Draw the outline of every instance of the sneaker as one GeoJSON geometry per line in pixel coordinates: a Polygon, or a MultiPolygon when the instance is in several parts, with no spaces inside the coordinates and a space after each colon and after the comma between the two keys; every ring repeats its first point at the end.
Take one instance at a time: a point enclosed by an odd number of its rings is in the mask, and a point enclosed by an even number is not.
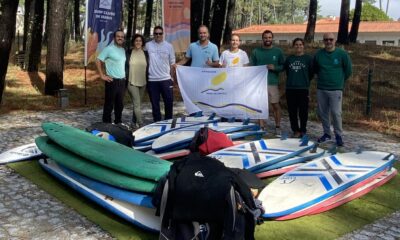
{"type": "Polygon", "coordinates": [[[317,139],[318,143],[321,143],[326,141],[331,140],[331,136],[330,135],[325,133],[324,135],[317,139]]]}
{"type": "Polygon", "coordinates": [[[343,146],[344,145],[342,137],[339,135],[335,135],[336,143],[337,146],[343,146]]]}
{"type": "Polygon", "coordinates": [[[281,131],[280,127],[275,127],[275,136],[277,137],[281,137],[281,131]]]}

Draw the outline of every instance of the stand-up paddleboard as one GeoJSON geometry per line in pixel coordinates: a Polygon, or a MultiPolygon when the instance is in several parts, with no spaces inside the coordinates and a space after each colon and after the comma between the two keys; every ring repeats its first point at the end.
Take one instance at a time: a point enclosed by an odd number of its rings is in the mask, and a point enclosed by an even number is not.
{"type": "Polygon", "coordinates": [[[385,170],[370,177],[356,184],[324,201],[320,202],[320,203],[294,213],[277,218],[274,220],[288,220],[298,218],[303,216],[316,214],[324,212],[364,195],[387,182],[397,174],[397,170],[393,168],[389,170],[385,170]]]}
{"type": "Polygon", "coordinates": [[[115,142],[106,140],[95,136],[89,133],[76,128],[59,123],[43,123],[42,127],[50,139],[51,139],[59,145],[68,150],[86,159],[117,171],[137,177],[157,181],[169,171],[171,163],[149,155],[115,142]]]}
{"type": "Polygon", "coordinates": [[[323,206],[309,214],[310,215],[318,214],[327,211],[344,204],[350,201],[365,195],[378,187],[383,185],[389,181],[397,175],[398,171],[394,168],[390,169],[392,170],[389,170],[383,175],[378,178],[377,178],[371,182],[360,187],[347,194],[337,201],[331,204],[323,204],[323,206]]]}
{"type": "MultiPolygon", "coordinates": [[[[152,146],[152,150],[158,153],[169,151],[171,149],[182,149],[188,147],[193,138],[198,130],[205,125],[197,125],[197,126],[185,128],[168,133],[161,136],[154,140],[152,146]]],[[[239,122],[215,122],[217,123],[208,124],[209,128],[220,132],[227,133],[229,138],[233,140],[243,138],[249,136],[258,136],[260,139],[265,133],[265,131],[259,131],[259,126],[254,124],[247,124],[245,125],[239,122]],[[243,131],[245,130],[252,130],[250,131],[243,131]]]]}
{"type": "Polygon", "coordinates": [[[359,195],[363,192],[365,195],[367,193],[366,189],[369,189],[371,191],[374,184],[378,184],[379,180],[393,172],[393,170],[388,170],[386,169],[362,181],[331,197],[317,204],[315,204],[307,208],[301,210],[281,217],[275,218],[275,220],[287,220],[301,217],[306,215],[317,214],[318,212],[322,212],[325,207],[330,206],[333,208],[333,206],[338,204],[343,201],[349,201],[352,199],[356,198],[356,195],[359,195]]]}
{"type": "Polygon", "coordinates": [[[42,156],[42,152],[38,149],[35,143],[32,143],[14,148],[6,151],[0,154],[0,165],[5,164],[27,160],[28,160],[42,156]]]}
{"type": "Polygon", "coordinates": [[[72,188],[91,200],[115,214],[135,225],[146,230],[155,231],[159,231],[161,225],[160,218],[155,216],[155,209],[145,207],[136,205],[110,198],[87,187],[71,178],[66,174],[55,164],[48,159],[47,163],[43,160],[38,160],[44,170],[52,175],[72,188]]]}
{"type": "Polygon", "coordinates": [[[47,137],[39,137],[35,139],[37,145],[45,155],[51,158],[58,163],[74,171],[83,175],[108,184],[118,187],[130,190],[149,193],[153,191],[156,185],[156,182],[130,176],[94,163],[83,158],[77,155],[72,153],[56,144],[47,137]]]}
{"type": "Polygon", "coordinates": [[[315,146],[315,143],[307,141],[299,141],[299,139],[289,138],[291,139],[264,139],[226,148],[211,154],[209,156],[217,159],[222,162],[228,167],[246,169],[250,171],[254,171],[271,165],[298,155],[311,149],[315,146]]]}
{"type": "MultiPolygon", "coordinates": [[[[149,154],[165,160],[173,159],[186,156],[190,154],[190,150],[188,149],[180,149],[176,150],[166,152],[158,153],[157,153],[152,150],[147,151],[146,154],[149,154]]],[[[242,144],[248,141],[233,141],[233,144],[236,145],[242,144]]]]}
{"type": "Polygon", "coordinates": [[[152,197],[148,195],[137,193],[138,192],[129,191],[106,184],[84,176],[77,173],[61,165],[57,164],[63,172],[76,181],[95,191],[114,199],[120,200],[129,203],[150,208],[155,208],[152,204],[152,197]]]}
{"type": "Polygon", "coordinates": [[[356,184],[377,174],[389,168],[393,165],[395,158],[393,154],[382,152],[366,151],[361,153],[348,153],[338,154],[323,158],[320,158],[305,164],[281,176],[271,183],[261,191],[258,199],[262,201],[265,211],[262,217],[269,218],[277,218],[297,212],[317,204],[341,192],[356,184]]]}
{"type": "Polygon", "coordinates": [[[158,137],[166,133],[179,129],[205,123],[210,123],[219,121],[221,119],[212,114],[211,116],[191,117],[183,117],[166,120],[161,121],[150,124],[136,130],[133,134],[135,138],[135,144],[153,139],[158,137]]]}
{"type": "Polygon", "coordinates": [[[294,164],[303,163],[307,161],[310,161],[319,157],[326,156],[325,152],[326,151],[320,148],[316,148],[309,151],[302,153],[297,156],[284,160],[269,166],[262,168],[258,169],[253,173],[260,173],[280,168],[292,165],[294,164]]]}
{"type": "Polygon", "coordinates": [[[281,175],[294,169],[303,164],[301,163],[297,164],[295,164],[287,166],[284,167],[271,170],[255,174],[259,178],[264,178],[271,177],[279,175],[281,175]]]}

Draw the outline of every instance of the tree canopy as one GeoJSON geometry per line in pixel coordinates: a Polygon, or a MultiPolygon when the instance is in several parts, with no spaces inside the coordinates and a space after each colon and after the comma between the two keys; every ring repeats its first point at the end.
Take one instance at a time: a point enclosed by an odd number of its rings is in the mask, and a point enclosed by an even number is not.
{"type": "MultiPolygon", "coordinates": [[[[363,3],[363,4],[361,16],[361,21],[389,21],[391,20],[389,16],[384,13],[386,12],[384,12],[378,8],[366,2],[363,3]]],[[[352,9],[350,13],[350,18],[353,18],[354,14],[354,9],[352,9]]]]}

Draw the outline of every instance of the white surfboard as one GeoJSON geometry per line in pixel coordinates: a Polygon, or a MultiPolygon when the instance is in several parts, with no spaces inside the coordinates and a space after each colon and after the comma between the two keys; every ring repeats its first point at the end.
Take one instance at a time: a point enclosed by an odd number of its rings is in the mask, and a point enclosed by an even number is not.
{"type": "Polygon", "coordinates": [[[183,117],[166,120],[161,121],[150,124],[136,130],[133,134],[135,138],[135,144],[153,139],[158,137],[166,133],[179,129],[199,124],[216,122],[220,120],[220,118],[212,116],[203,116],[199,117],[183,117]]]}
{"type": "Polygon", "coordinates": [[[360,182],[337,194],[317,204],[313,205],[308,208],[299,211],[294,213],[283,216],[284,217],[275,218],[275,220],[288,220],[308,215],[318,214],[327,211],[364,195],[387,182],[391,179],[397,174],[397,170],[394,167],[389,170],[385,170],[370,177],[360,182]]]}
{"type": "Polygon", "coordinates": [[[291,158],[309,150],[315,146],[315,143],[307,141],[299,141],[299,139],[291,138],[287,139],[263,139],[224,149],[208,155],[217,159],[225,164],[225,166],[233,168],[239,168],[246,169],[250,171],[254,171],[277,163],[284,160],[291,158]]]}
{"type": "MultiPolygon", "coordinates": [[[[170,149],[175,149],[179,146],[186,147],[191,141],[199,129],[206,126],[213,130],[225,133],[232,133],[245,130],[254,130],[249,133],[240,135],[239,137],[245,137],[245,136],[257,134],[257,130],[259,129],[259,126],[252,123],[244,124],[241,122],[214,122],[216,123],[203,124],[172,131],[161,136],[154,140],[152,144],[152,150],[158,153],[167,151],[170,149]]],[[[233,138],[238,139],[234,135],[233,138]]]]}
{"type": "Polygon", "coordinates": [[[366,151],[361,153],[357,153],[353,152],[333,155],[328,157],[316,159],[282,175],[262,190],[258,198],[262,201],[265,209],[264,218],[278,218],[304,209],[321,202],[372,176],[389,168],[393,165],[395,159],[394,155],[386,152],[366,151]]]}
{"type": "Polygon", "coordinates": [[[42,153],[37,147],[35,143],[31,143],[25,145],[14,148],[6,151],[0,154],[0,165],[15,162],[27,160],[29,160],[36,157],[41,157],[42,153]]]}
{"type": "Polygon", "coordinates": [[[45,170],[55,177],[83,195],[115,214],[128,221],[144,229],[154,231],[159,231],[161,225],[160,218],[155,215],[155,209],[150,208],[136,205],[122,201],[114,199],[102,194],[95,191],[89,188],[75,180],[70,177],[61,170],[55,162],[49,159],[46,163],[42,158],[39,162],[43,168],[45,170]]]}

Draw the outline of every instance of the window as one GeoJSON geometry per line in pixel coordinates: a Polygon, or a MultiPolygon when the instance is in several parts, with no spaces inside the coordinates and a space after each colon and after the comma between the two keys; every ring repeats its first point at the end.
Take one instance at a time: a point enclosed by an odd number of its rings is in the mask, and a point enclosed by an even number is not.
{"type": "Polygon", "coordinates": [[[384,40],[383,42],[382,40],[382,44],[385,46],[394,46],[395,42],[393,41],[384,40]]]}
{"type": "Polygon", "coordinates": [[[376,45],[376,40],[365,40],[365,44],[372,45],[376,45]]]}
{"type": "Polygon", "coordinates": [[[279,45],[287,45],[287,40],[279,40],[279,45]]]}

